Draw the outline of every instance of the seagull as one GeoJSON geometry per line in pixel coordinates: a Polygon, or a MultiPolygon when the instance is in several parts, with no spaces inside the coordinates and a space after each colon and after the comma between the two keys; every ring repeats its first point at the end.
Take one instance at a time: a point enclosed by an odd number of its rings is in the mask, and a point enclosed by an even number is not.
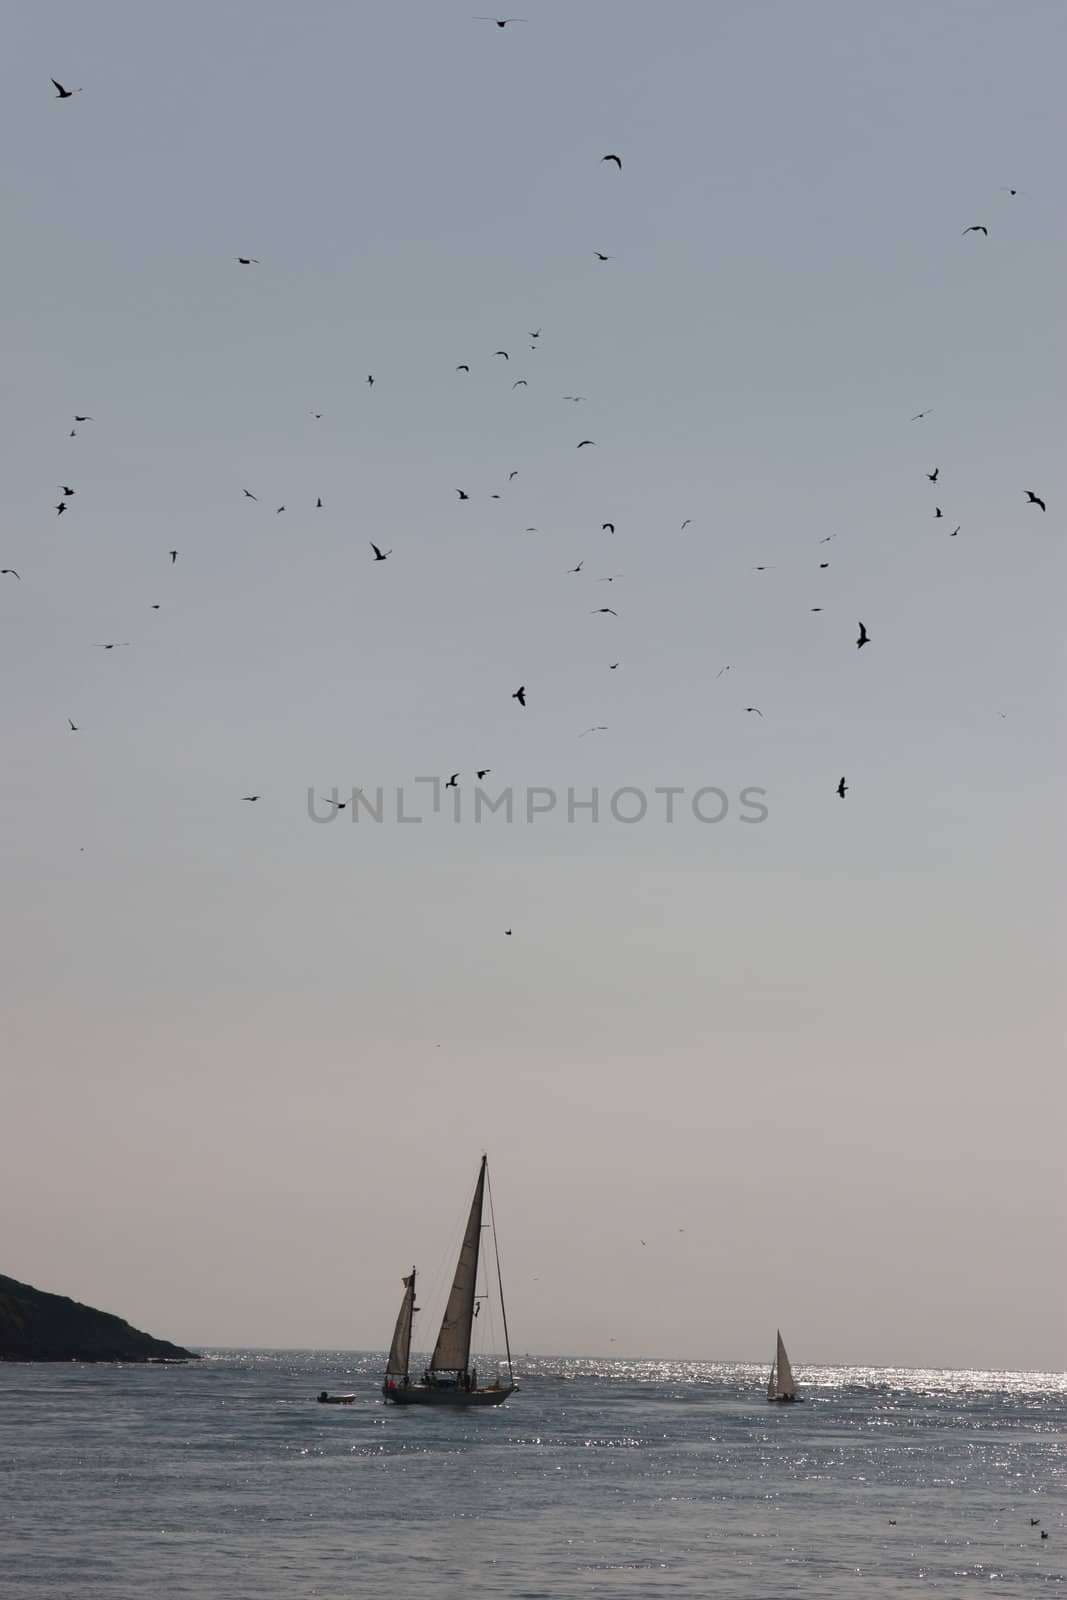
{"type": "Polygon", "coordinates": [[[454,370],[461,371],[470,372],[470,368],[468,364],[459,364],[454,370]]]}
{"type": "Polygon", "coordinates": [[[308,413],[316,420],[321,420],[323,414],[313,410],[308,413]]]}
{"type": "Polygon", "coordinates": [[[934,472],[925,474],[931,483],[936,483],[939,475],[939,467],[935,467],[934,472]]]}
{"type": "Polygon", "coordinates": [[[914,415],[910,420],[920,420],[932,414],[933,414],[933,409],[931,408],[914,415]]]}
{"type": "Polygon", "coordinates": [[[527,380],[518,380],[512,384],[512,389],[516,388],[520,386],[528,386],[527,380]]]}
{"type": "Polygon", "coordinates": [[[518,469],[514,469],[508,473],[508,481],[511,482],[518,474],[518,469]]]}
{"type": "Polygon", "coordinates": [[[857,648],[861,648],[869,642],[869,636],[864,624],[861,621],[858,625],[860,630],[858,638],[856,642],[857,648]]]}
{"type": "Polygon", "coordinates": [[[502,356],[506,361],[510,359],[508,354],[509,353],[503,350],[497,350],[494,354],[494,356],[502,356]]]}
{"type": "Polygon", "coordinates": [[[1040,507],[1043,512],[1046,511],[1046,505],[1044,500],[1038,496],[1031,490],[1025,491],[1028,498],[1028,503],[1035,504],[1040,507]]]}
{"type": "Polygon", "coordinates": [[[682,524],[680,531],[684,531],[686,527],[690,525],[692,520],[687,518],[682,524]]]}
{"type": "Polygon", "coordinates": [[[62,515],[67,509],[66,502],[61,500],[54,508],[58,515],[62,515]]]}
{"type": "Polygon", "coordinates": [[[500,29],[504,29],[509,23],[520,22],[525,22],[527,19],[512,17],[502,19],[494,17],[484,17],[478,16],[471,20],[485,20],[493,22],[500,29]]]}
{"type": "Polygon", "coordinates": [[[610,664],[608,670],[616,670],[621,663],[618,662],[610,664]]]}
{"type": "Polygon", "coordinates": [[[588,397],[580,396],[575,396],[570,395],[562,397],[565,400],[575,403],[579,403],[585,400],[588,397]]]}
{"type": "Polygon", "coordinates": [[[91,416],[85,415],[80,416],[75,414],[74,421],[78,423],[94,420],[91,416]]]}
{"type": "Polygon", "coordinates": [[[323,508],[323,500],[319,496],[316,501],[316,509],[320,509],[323,508]]]}
{"type": "Polygon", "coordinates": [[[844,776],[842,776],[837,787],[836,792],[839,797],[843,799],[849,787],[847,784],[844,776]]]}
{"type": "Polygon", "coordinates": [[[504,931],[505,936],[512,936],[512,930],[513,929],[509,928],[504,931]]]}
{"type": "Polygon", "coordinates": [[[374,552],[374,561],[385,561],[393,550],[382,552],[378,546],[372,542],[370,542],[371,547],[374,552]]]}
{"type": "Polygon", "coordinates": [[[745,708],[746,713],[754,713],[763,718],[763,714],[762,711],[754,706],[749,706],[745,708]]]}
{"type": "Polygon", "coordinates": [[[971,225],[963,230],[961,236],[971,233],[980,233],[988,237],[988,228],[984,225],[971,225]]]}
{"type": "Polygon", "coordinates": [[[249,491],[247,489],[243,489],[243,495],[253,501],[257,501],[258,497],[257,497],[249,491]]]}
{"type": "Polygon", "coordinates": [[[602,253],[594,249],[594,254],[601,263],[616,259],[614,256],[602,253]]]}
{"type": "Polygon", "coordinates": [[[602,531],[609,531],[613,536],[615,532],[615,524],[610,522],[605,522],[602,526],[602,531]]]}
{"type": "Polygon", "coordinates": [[[68,716],[68,721],[69,727],[71,731],[79,731],[78,727],[68,716]]]}
{"type": "Polygon", "coordinates": [[[260,264],[257,258],[247,258],[239,257],[235,259],[242,265],[253,264],[260,264]]]}
{"type": "Polygon", "coordinates": [[[18,581],[22,581],[19,573],[14,569],[0,569],[0,575],[13,575],[18,581]]]}
{"type": "Polygon", "coordinates": [[[579,573],[581,572],[584,565],[584,557],[574,569],[567,569],[567,575],[579,573]]]}
{"type": "Polygon", "coordinates": [[[491,769],[481,769],[476,772],[476,777],[481,780],[490,773],[491,769]]]}
{"type": "Polygon", "coordinates": [[[934,511],[935,520],[943,518],[943,512],[941,508],[935,506],[935,513],[934,511]]]}
{"type": "Polygon", "coordinates": [[[253,802],[258,801],[261,795],[251,795],[242,797],[242,800],[248,802],[253,802]]]}
{"type": "Polygon", "coordinates": [[[75,492],[71,487],[64,485],[56,487],[61,487],[64,497],[69,498],[73,496],[75,492]]]}
{"type": "Polygon", "coordinates": [[[819,563],[819,570],[824,570],[829,568],[830,564],[829,562],[823,562],[819,563]]]}
{"type": "Polygon", "coordinates": [[[169,553],[171,560],[173,566],[176,562],[179,551],[175,550],[171,550],[167,553],[169,553]]]}
{"type": "Polygon", "coordinates": [[[460,774],[457,772],[452,775],[445,785],[446,788],[451,787],[458,788],[458,779],[460,774]]]}
{"type": "Polygon", "coordinates": [[[607,154],[601,158],[601,162],[614,162],[620,171],[622,170],[622,162],[618,155],[614,154],[607,154]]]}
{"type": "Polygon", "coordinates": [[[542,330],[540,329],[534,331],[530,331],[529,336],[530,338],[535,339],[539,338],[542,330]]]}
{"type": "Polygon", "coordinates": [[[815,613],[820,612],[824,609],[821,607],[813,607],[815,608],[810,608],[811,612],[815,613]]]}
{"type": "Polygon", "coordinates": [[[1029,1519],[1031,1527],[1035,1527],[1040,1525],[1040,1519],[1031,1518],[1029,1519]]]}
{"type": "Polygon", "coordinates": [[[595,446],[596,442],[590,439],[586,439],[578,443],[576,448],[580,449],[586,446],[591,445],[595,446]]]}
{"type": "Polygon", "coordinates": [[[461,501],[470,499],[470,495],[461,489],[456,489],[456,493],[461,501]]]}
{"type": "Polygon", "coordinates": [[[585,730],[579,737],[585,737],[587,734],[600,731],[608,731],[607,725],[596,725],[585,730]]]}
{"type": "Polygon", "coordinates": [[[375,381],[373,375],[367,375],[366,382],[368,386],[373,386],[375,381]]]}
{"type": "Polygon", "coordinates": [[[80,88],[74,91],[69,90],[52,77],[51,81],[58,92],[54,98],[70,98],[75,93],[83,91],[80,88]]]}
{"type": "Polygon", "coordinates": [[[768,570],[776,570],[775,566],[758,565],[753,568],[753,570],[760,572],[768,570]]]}
{"type": "Polygon", "coordinates": [[[716,675],[716,679],[722,676],[727,672],[732,669],[731,665],[729,664],[722,667],[716,675]]]}
{"type": "Polygon", "coordinates": [[[819,540],[819,543],[822,544],[830,541],[837,537],[837,534],[832,534],[819,540]]]}
{"type": "Polygon", "coordinates": [[[94,647],[104,648],[106,650],[111,650],[117,647],[124,647],[128,646],[129,642],[112,642],[95,645],[94,647]]]}
{"type": "Polygon", "coordinates": [[[611,608],[606,607],[604,608],[596,608],[588,613],[590,614],[609,614],[617,617],[618,613],[611,608]]]}
{"type": "Polygon", "coordinates": [[[625,574],[617,574],[615,575],[599,577],[596,581],[601,582],[614,582],[617,578],[621,578],[625,574]]]}
{"type": "Polygon", "coordinates": [[[961,530],[961,525],[957,525],[950,535],[950,537],[956,537],[961,530]]]}
{"type": "Polygon", "coordinates": [[[511,697],[517,700],[521,706],[525,707],[526,703],[525,692],[525,686],[521,685],[518,690],[513,693],[511,697]]]}
{"type": "Polygon", "coordinates": [[[1049,1535],[1046,1530],[1041,1530],[1040,1537],[1043,1540],[1048,1539],[1049,1535]]]}

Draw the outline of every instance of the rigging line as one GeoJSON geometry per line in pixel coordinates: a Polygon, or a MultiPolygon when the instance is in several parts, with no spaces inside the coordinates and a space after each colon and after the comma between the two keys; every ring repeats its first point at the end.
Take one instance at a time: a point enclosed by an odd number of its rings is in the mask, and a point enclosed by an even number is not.
{"type": "Polygon", "coordinates": [[[502,1279],[491,1184],[486,1165],[486,1186],[488,1192],[499,1293],[507,1362],[509,1370],[509,1378],[513,1380],[513,1372],[509,1336],[502,1284],[502,1279]]]}

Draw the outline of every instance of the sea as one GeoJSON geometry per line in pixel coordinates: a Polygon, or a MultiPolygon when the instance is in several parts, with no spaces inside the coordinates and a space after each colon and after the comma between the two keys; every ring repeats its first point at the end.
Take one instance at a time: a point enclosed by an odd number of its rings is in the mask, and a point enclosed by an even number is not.
{"type": "Polygon", "coordinates": [[[1067,1593],[1067,1376],[1051,1374],[821,1367],[797,1370],[807,1403],[786,1407],[765,1402],[766,1366],[527,1357],[517,1363],[521,1389],[500,1408],[461,1412],[386,1407],[380,1396],[382,1355],[341,1352],[225,1350],[184,1366],[0,1365],[0,1595],[6,1600],[492,1600],[611,1600],[809,1597],[890,1600],[928,1596],[1028,1597],[1067,1593]],[[350,1407],[317,1404],[321,1389],[357,1395],[350,1407]]]}

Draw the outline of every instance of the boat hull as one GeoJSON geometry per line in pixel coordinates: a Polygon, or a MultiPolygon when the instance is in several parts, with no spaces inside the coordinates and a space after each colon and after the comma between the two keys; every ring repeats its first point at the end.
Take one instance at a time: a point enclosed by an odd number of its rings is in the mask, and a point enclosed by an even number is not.
{"type": "Polygon", "coordinates": [[[458,1409],[500,1405],[514,1393],[517,1386],[472,1390],[456,1389],[411,1383],[408,1387],[384,1391],[386,1402],[398,1405],[410,1405],[433,1406],[458,1409]]]}
{"type": "Polygon", "coordinates": [[[768,1397],[768,1403],[775,1404],[793,1404],[804,1403],[804,1398],[799,1396],[777,1396],[773,1397],[768,1397]]]}

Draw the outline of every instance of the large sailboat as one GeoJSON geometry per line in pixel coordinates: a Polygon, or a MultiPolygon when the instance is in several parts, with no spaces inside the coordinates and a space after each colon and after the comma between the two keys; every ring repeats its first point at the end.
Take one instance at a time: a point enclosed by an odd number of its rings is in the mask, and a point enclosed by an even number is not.
{"type": "Polygon", "coordinates": [[[500,1405],[515,1389],[495,1230],[492,1226],[495,1263],[507,1364],[507,1379],[497,1375],[489,1385],[479,1388],[477,1370],[471,1363],[471,1344],[474,1321],[482,1305],[477,1287],[484,1204],[488,1194],[490,1219],[492,1225],[492,1199],[488,1183],[487,1158],[483,1155],[459,1258],[436,1345],[422,1379],[412,1382],[409,1370],[416,1288],[416,1270],[403,1279],[404,1293],[390,1349],[383,1386],[385,1400],[399,1405],[487,1406],[500,1405]]]}
{"type": "Polygon", "coordinates": [[[797,1395],[796,1388],[788,1355],[780,1331],[778,1331],[776,1353],[770,1372],[767,1395],[768,1402],[792,1403],[802,1402],[803,1397],[797,1395]]]}

